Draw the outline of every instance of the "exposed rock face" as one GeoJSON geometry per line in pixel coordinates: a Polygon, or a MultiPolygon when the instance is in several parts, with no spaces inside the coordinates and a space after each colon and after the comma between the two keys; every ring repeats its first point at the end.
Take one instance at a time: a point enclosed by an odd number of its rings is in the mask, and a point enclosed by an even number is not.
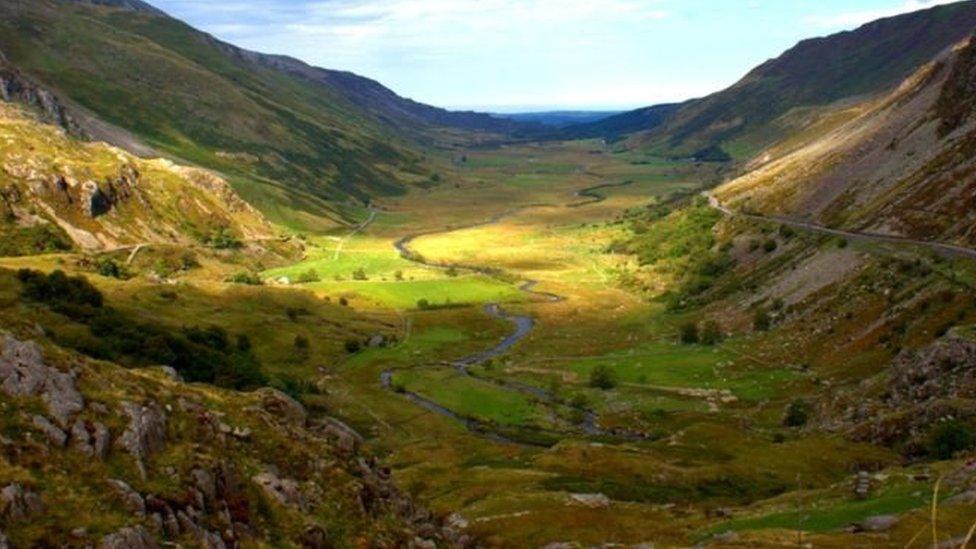
{"type": "Polygon", "coordinates": [[[143,406],[124,401],[121,405],[123,411],[129,418],[129,424],[117,443],[134,457],[145,475],[144,464],[146,459],[163,448],[165,444],[166,430],[166,417],[164,413],[155,402],[151,402],[147,405],[143,406]]]}
{"type": "Polygon", "coordinates": [[[108,428],[99,422],[91,422],[79,420],[74,423],[71,433],[71,438],[73,447],[80,452],[91,457],[105,458],[108,452],[110,440],[110,434],[108,428]]]}
{"type": "Polygon", "coordinates": [[[268,388],[262,388],[257,393],[261,400],[262,408],[279,420],[298,426],[304,426],[307,419],[307,413],[304,406],[289,396],[277,390],[268,388]]]}
{"type": "Polygon", "coordinates": [[[35,84],[28,78],[7,62],[6,58],[0,55],[0,99],[6,102],[19,102],[38,109],[46,121],[56,124],[76,135],[85,136],[84,132],[66,110],[57,98],[47,90],[35,84]]]}
{"type": "Polygon", "coordinates": [[[156,549],[158,545],[151,535],[141,526],[123,528],[118,531],[103,538],[99,546],[102,549],[156,549]]]}
{"type": "Polygon", "coordinates": [[[3,351],[0,355],[0,390],[11,396],[40,396],[46,404],[49,412],[62,427],[69,427],[71,418],[84,408],[84,400],[76,388],[74,376],[45,365],[40,348],[34,342],[21,342],[6,334],[3,338],[3,351]]]}
{"type": "Polygon", "coordinates": [[[906,350],[897,356],[890,367],[886,390],[880,399],[849,398],[855,403],[842,411],[836,425],[846,430],[851,439],[891,445],[897,442],[919,441],[933,424],[946,417],[964,418],[976,416],[976,342],[965,338],[949,335],[920,350],[906,350]]]}
{"type": "Polygon", "coordinates": [[[109,486],[114,492],[120,500],[132,514],[139,516],[145,515],[146,511],[146,506],[144,498],[130,486],[122,480],[110,479],[107,482],[109,486]]]}
{"type": "Polygon", "coordinates": [[[0,492],[0,519],[7,521],[15,521],[29,519],[33,514],[40,513],[43,509],[43,504],[39,496],[17,483],[6,486],[0,492]]]}
{"type": "Polygon", "coordinates": [[[45,435],[51,445],[58,448],[63,448],[67,440],[67,434],[49,421],[46,417],[39,415],[35,415],[32,419],[32,424],[45,435]]]}

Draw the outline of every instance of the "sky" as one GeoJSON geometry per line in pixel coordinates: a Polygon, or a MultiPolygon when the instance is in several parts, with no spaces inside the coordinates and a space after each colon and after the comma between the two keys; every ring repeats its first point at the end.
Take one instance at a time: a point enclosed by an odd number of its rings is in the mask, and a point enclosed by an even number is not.
{"type": "Polygon", "coordinates": [[[351,71],[377,80],[405,97],[442,107],[507,112],[561,109],[594,110],[620,110],[702,96],[731,85],[753,67],[785,51],[799,40],[854,28],[871,20],[946,3],[952,0],[149,0],[152,4],[185,21],[224,40],[255,51],[289,55],[321,67],[351,71]]]}

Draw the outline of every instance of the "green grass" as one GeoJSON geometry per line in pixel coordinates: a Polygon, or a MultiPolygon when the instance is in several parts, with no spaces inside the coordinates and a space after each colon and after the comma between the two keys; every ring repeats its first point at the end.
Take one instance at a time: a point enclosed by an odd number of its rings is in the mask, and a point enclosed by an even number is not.
{"type": "Polygon", "coordinates": [[[646,343],[629,351],[573,362],[566,367],[585,380],[596,366],[603,364],[611,367],[621,383],[678,388],[730,390],[738,398],[749,400],[759,400],[773,396],[781,390],[784,385],[795,378],[796,374],[788,370],[779,368],[759,368],[751,370],[733,366],[735,355],[723,348],[694,345],[680,345],[664,342],[646,343]]]}
{"type": "Polygon", "coordinates": [[[417,308],[419,300],[426,299],[432,306],[449,305],[473,305],[491,302],[506,302],[520,300],[525,296],[513,286],[484,276],[465,276],[438,280],[392,281],[325,281],[304,285],[308,289],[330,296],[339,296],[358,297],[378,305],[404,310],[417,308]]]}
{"type": "Polygon", "coordinates": [[[530,398],[523,394],[503,389],[492,384],[462,375],[451,369],[439,369],[437,370],[410,370],[397,372],[394,376],[394,384],[403,386],[408,390],[425,396],[445,407],[463,416],[503,425],[516,426],[524,426],[537,423],[543,420],[543,410],[532,402],[530,398]]]}
{"type": "Polygon", "coordinates": [[[895,515],[919,508],[931,502],[931,495],[926,487],[915,485],[907,485],[891,489],[870,499],[862,501],[854,500],[827,501],[817,502],[813,508],[802,508],[799,514],[794,510],[769,514],[764,516],[736,519],[718,524],[706,530],[704,534],[713,534],[729,531],[740,531],[770,529],[801,529],[808,532],[825,532],[838,529],[873,516],[886,515],[895,515]]]}

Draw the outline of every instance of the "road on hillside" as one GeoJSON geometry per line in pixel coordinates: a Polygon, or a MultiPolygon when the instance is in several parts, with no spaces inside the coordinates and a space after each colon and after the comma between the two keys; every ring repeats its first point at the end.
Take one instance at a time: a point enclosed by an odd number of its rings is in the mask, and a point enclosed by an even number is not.
{"type": "Polygon", "coordinates": [[[901,236],[878,233],[843,230],[781,216],[767,216],[733,211],[709,193],[705,193],[710,207],[730,217],[737,217],[756,220],[773,222],[795,228],[842,237],[857,241],[908,244],[927,248],[946,257],[976,259],[976,249],[938,242],[910,238],[901,236]]]}
{"type": "MultiPolygon", "coordinates": [[[[499,386],[507,390],[528,394],[547,403],[555,403],[556,397],[544,389],[513,381],[494,378],[485,378],[472,375],[470,368],[505,354],[513,347],[530,335],[535,326],[535,320],[532,316],[508,314],[498,303],[487,303],[483,309],[489,316],[509,322],[515,327],[514,331],[490,348],[449,363],[463,376],[499,386]]],[[[500,269],[479,265],[433,262],[410,249],[409,244],[420,237],[453,232],[496,224],[504,219],[529,209],[545,207],[557,207],[550,204],[530,204],[502,212],[483,221],[412,234],[397,240],[393,245],[404,259],[432,268],[445,269],[462,269],[490,276],[500,274],[500,269]]],[[[461,415],[419,394],[400,388],[393,387],[393,372],[388,370],[381,373],[380,382],[382,387],[396,391],[428,410],[461,422],[471,431],[495,441],[522,445],[545,446],[549,444],[527,443],[514,439],[498,431],[495,427],[461,415]]],[[[584,410],[583,421],[577,426],[587,435],[632,440],[640,440],[647,437],[642,433],[634,433],[617,430],[608,430],[599,426],[597,414],[592,410],[584,410]]],[[[633,182],[627,181],[621,183],[603,184],[583,189],[574,193],[574,197],[585,197],[590,200],[563,205],[568,208],[576,208],[605,201],[607,197],[596,193],[597,190],[628,185],[633,182]]],[[[566,300],[562,295],[534,290],[540,281],[528,280],[519,285],[519,291],[543,298],[550,303],[566,300]]],[[[564,437],[567,433],[542,430],[537,432],[564,437]]]]}

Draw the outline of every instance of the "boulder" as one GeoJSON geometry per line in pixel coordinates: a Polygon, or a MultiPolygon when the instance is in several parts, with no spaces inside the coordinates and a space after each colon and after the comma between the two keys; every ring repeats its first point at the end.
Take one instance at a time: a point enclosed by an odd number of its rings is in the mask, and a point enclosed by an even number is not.
{"type": "Polygon", "coordinates": [[[67,440],[67,434],[59,428],[53,424],[45,417],[41,415],[34,415],[32,419],[32,424],[45,435],[51,445],[57,448],[63,448],[67,440]]]}
{"type": "Polygon", "coordinates": [[[262,388],[256,392],[261,401],[261,405],[263,409],[277,418],[298,426],[304,426],[307,419],[307,413],[303,405],[281,391],[269,388],[262,388]]]}
{"type": "Polygon", "coordinates": [[[144,527],[140,526],[134,527],[126,527],[104,537],[99,545],[100,549],[155,549],[159,547],[154,539],[144,527]]]}
{"type": "Polygon", "coordinates": [[[580,505],[593,509],[605,509],[610,507],[612,503],[610,499],[604,494],[597,493],[595,494],[571,494],[569,497],[569,503],[580,505]]]}
{"type": "Polygon", "coordinates": [[[296,481],[288,479],[282,479],[272,472],[266,472],[253,476],[252,480],[262,491],[267,496],[283,505],[297,508],[304,511],[307,510],[307,503],[298,483],[296,481]]]}
{"type": "Polygon", "coordinates": [[[896,525],[899,520],[897,516],[891,515],[880,515],[878,516],[869,517],[856,524],[857,531],[870,532],[882,532],[887,531],[896,525]]]}
{"type": "Polygon", "coordinates": [[[0,355],[0,390],[11,396],[40,396],[45,403],[50,414],[61,427],[68,428],[72,416],[84,409],[84,400],[75,385],[75,379],[73,375],[48,366],[44,362],[40,348],[33,341],[22,342],[6,334],[3,338],[3,351],[0,355]]]}
{"type": "Polygon", "coordinates": [[[123,481],[114,479],[110,479],[106,481],[117,497],[125,506],[130,513],[139,516],[144,516],[146,513],[146,504],[144,498],[129,485],[123,481]]]}
{"type": "Polygon", "coordinates": [[[386,343],[386,337],[380,334],[376,334],[371,337],[368,342],[368,346],[372,348],[376,348],[384,346],[386,343]]]}
{"type": "Polygon", "coordinates": [[[72,444],[73,448],[86,455],[103,459],[106,457],[110,440],[110,436],[108,428],[99,422],[90,422],[82,420],[77,420],[72,428],[71,434],[72,444]]]}

